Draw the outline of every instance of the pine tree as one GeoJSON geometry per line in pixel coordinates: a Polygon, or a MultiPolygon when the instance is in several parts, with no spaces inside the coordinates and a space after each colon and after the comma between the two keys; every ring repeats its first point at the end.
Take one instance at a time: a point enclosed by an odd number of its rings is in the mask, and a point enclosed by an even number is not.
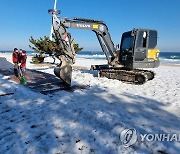
{"type": "MultiPolygon", "coordinates": [[[[56,38],[55,39],[55,35],[53,35],[54,40],[50,40],[49,37],[45,36],[44,37],[44,38],[37,39],[37,40],[35,39],[31,36],[29,40],[30,42],[33,46],[29,45],[29,47],[35,51],[40,55],[47,54],[50,56],[54,55],[52,54],[59,55],[60,52],[61,54],[61,49],[56,38]]],[[[78,52],[82,50],[84,48],[80,48],[79,45],[80,44],[75,44],[73,45],[76,53],[77,52],[78,52]]]]}
{"type": "Polygon", "coordinates": [[[57,46],[54,41],[52,41],[48,38],[50,37],[44,36],[44,38],[41,38],[36,40],[31,36],[29,40],[32,45],[33,43],[33,46],[30,45],[28,46],[39,54],[41,55],[44,54],[49,54],[51,56],[57,47],[55,46],[57,46]]]}

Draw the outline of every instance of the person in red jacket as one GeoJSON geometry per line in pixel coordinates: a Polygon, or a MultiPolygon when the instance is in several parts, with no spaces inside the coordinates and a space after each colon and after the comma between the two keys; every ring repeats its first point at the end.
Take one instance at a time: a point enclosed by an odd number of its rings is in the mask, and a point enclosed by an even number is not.
{"type": "Polygon", "coordinates": [[[20,59],[20,63],[21,63],[20,67],[22,71],[22,73],[25,73],[26,69],[26,65],[27,55],[25,50],[22,50],[22,53],[20,59]]]}
{"type": "Polygon", "coordinates": [[[19,55],[17,47],[16,49],[15,47],[12,55],[12,59],[14,64],[18,63],[18,55],[19,55]]]}
{"type": "Polygon", "coordinates": [[[16,48],[15,47],[12,55],[12,59],[14,64],[14,73],[17,77],[18,75],[18,70],[19,56],[18,49],[16,48]]]}

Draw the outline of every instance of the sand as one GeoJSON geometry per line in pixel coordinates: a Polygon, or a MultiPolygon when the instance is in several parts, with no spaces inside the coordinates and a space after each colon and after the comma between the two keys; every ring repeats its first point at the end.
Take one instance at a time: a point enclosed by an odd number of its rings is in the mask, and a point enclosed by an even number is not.
{"type": "MultiPolygon", "coordinates": [[[[0,75],[0,94],[11,93],[15,94],[0,97],[0,128],[1,132],[0,139],[0,148],[3,153],[64,153],[132,153],[179,153],[180,149],[180,141],[147,141],[149,140],[141,141],[139,139],[133,145],[126,147],[123,145],[121,133],[126,129],[134,128],[137,132],[139,138],[141,134],[180,134],[180,71],[179,66],[169,65],[162,65],[158,68],[152,69],[156,74],[155,78],[141,86],[123,83],[119,81],[102,78],[97,77],[97,72],[88,70],[91,64],[102,64],[107,62],[103,60],[89,60],[78,57],[74,66],[72,81],[72,85],[78,84],[88,86],[88,89],[78,89],[73,92],[60,91],[49,95],[45,95],[36,93],[25,87],[10,81],[8,77],[0,75]]],[[[34,65],[30,63],[31,57],[28,57],[28,61],[27,68],[34,69],[52,74],[54,65],[48,66],[34,65]]],[[[4,57],[11,62],[11,54],[0,54],[0,57],[4,57]]]]}

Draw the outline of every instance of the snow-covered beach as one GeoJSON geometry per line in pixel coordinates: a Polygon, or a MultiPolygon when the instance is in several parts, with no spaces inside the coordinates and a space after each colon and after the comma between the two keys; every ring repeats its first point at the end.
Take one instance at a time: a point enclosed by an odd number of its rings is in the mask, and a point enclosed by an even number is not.
{"type": "MultiPolygon", "coordinates": [[[[0,153],[128,153],[132,152],[137,153],[179,153],[180,149],[180,135],[179,136],[179,141],[150,141],[146,140],[142,142],[139,140],[131,146],[127,147],[123,146],[120,136],[121,132],[125,129],[136,129],[138,137],[142,134],[180,134],[180,69],[179,65],[163,65],[153,70],[156,74],[155,79],[142,85],[135,85],[123,83],[119,81],[105,78],[97,78],[97,71],[91,71],[83,68],[88,68],[93,64],[105,64],[106,60],[100,60],[77,58],[73,72],[72,85],[80,84],[89,87],[85,89],[78,89],[73,92],[61,91],[52,94],[46,95],[34,92],[23,86],[9,80],[7,76],[0,75],[0,95],[7,93],[13,93],[15,94],[4,96],[0,96],[0,153]],[[80,67],[84,69],[76,69],[80,67]]],[[[49,73],[53,74],[53,65],[42,65],[35,65],[30,63],[31,58],[29,55],[28,60],[27,68],[49,73]]],[[[11,54],[4,53],[0,53],[0,57],[4,57],[11,62],[11,54]]],[[[45,61],[52,61],[47,59],[45,61]]]]}

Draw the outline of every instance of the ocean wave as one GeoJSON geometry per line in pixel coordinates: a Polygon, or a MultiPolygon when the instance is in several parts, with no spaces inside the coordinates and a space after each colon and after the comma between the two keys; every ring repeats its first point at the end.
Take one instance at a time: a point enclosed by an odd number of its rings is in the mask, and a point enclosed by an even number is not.
{"type": "MultiPolygon", "coordinates": [[[[165,64],[180,64],[180,53],[173,53],[170,52],[166,53],[161,53],[160,56],[160,63],[165,64]]],[[[97,60],[106,60],[106,57],[104,53],[102,52],[94,52],[82,51],[77,54],[76,55],[77,58],[94,59],[97,60]]],[[[35,56],[37,53],[33,51],[27,51],[27,54],[30,56],[35,56]]],[[[12,53],[12,51],[0,51],[2,53],[12,53]]]]}
{"type": "Polygon", "coordinates": [[[104,55],[95,54],[89,55],[85,55],[77,54],[77,58],[81,58],[92,59],[106,59],[106,56],[104,55]]]}
{"type": "Polygon", "coordinates": [[[174,59],[180,59],[180,56],[172,56],[169,58],[174,59]]]}
{"type": "Polygon", "coordinates": [[[180,60],[180,56],[168,56],[166,57],[159,57],[162,59],[169,59],[176,60],[180,60]]]}
{"type": "Polygon", "coordinates": [[[160,58],[160,63],[165,64],[180,64],[180,59],[174,59],[164,58],[160,58]]]}
{"type": "MultiPolygon", "coordinates": [[[[180,57],[176,56],[171,56],[169,57],[160,57],[160,63],[165,64],[180,64],[180,57]]],[[[81,58],[90,59],[103,60],[101,59],[106,60],[106,56],[104,55],[97,54],[87,55],[88,54],[85,55],[81,54],[77,54],[77,58],[81,58]]]]}

